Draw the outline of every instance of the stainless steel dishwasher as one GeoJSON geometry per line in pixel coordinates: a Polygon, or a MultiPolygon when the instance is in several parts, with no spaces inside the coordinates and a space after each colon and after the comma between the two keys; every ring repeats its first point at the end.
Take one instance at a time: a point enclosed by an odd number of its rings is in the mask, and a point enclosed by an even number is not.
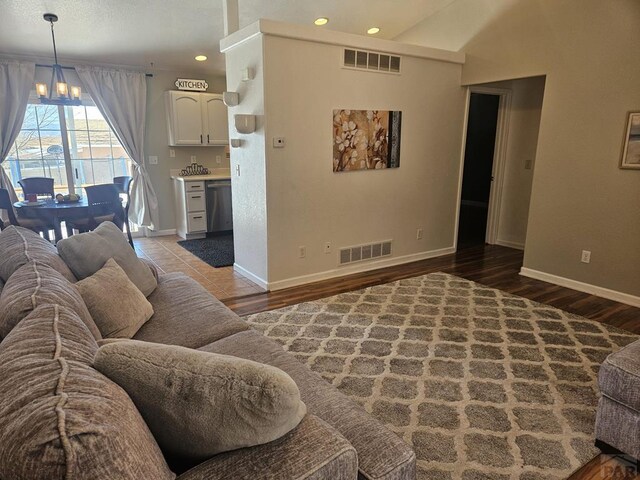
{"type": "Polygon", "coordinates": [[[231,231],[233,229],[232,214],[231,180],[210,180],[206,182],[206,201],[207,223],[207,232],[231,231]]]}

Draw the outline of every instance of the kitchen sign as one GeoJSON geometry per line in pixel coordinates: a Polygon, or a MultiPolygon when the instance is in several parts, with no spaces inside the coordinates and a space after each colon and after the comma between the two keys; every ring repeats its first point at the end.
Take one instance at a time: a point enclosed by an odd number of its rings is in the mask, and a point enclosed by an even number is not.
{"type": "Polygon", "coordinates": [[[175,83],[176,87],[180,90],[189,91],[198,91],[205,92],[208,88],[208,84],[206,80],[190,79],[182,79],[178,78],[175,83]]]}

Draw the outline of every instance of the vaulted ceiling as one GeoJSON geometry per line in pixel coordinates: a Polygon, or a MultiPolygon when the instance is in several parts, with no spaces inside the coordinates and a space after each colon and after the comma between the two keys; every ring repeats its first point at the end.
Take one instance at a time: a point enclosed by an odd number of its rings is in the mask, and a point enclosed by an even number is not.
{"type": "MultiPolygon", "coordinates": [[[[223,0],[3,0],[0,9],[0,55],[40,57],[49,58],[52,54],[49,26],[41,17],[46,12],[56,13],[60,19],[55,28],[59,55],[62,60],[102,64],[127,65],[149,68],[151,63],[159,69],[173,69],[196,73],[220,73],[224,71],[224,56],[218,52],[219,41],[223,36],[223,0]],[[199,63],[193,59],[198,54],[208,55],[209,61],[199,63]]],[[[329,17],[329,23],[323,28],[364,35],[369,27],[378,26],[381,30],[377,37],[391,39],[451,4],[455,0],[239,0],[240,28],[262,18],[311,25],[316,17],[329,17]]]]}

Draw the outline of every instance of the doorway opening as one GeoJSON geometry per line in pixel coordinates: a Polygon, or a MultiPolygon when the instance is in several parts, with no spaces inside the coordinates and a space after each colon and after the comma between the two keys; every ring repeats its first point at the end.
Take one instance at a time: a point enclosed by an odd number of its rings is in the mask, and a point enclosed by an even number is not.
{"type": "Polygon", "coordinates": [[[494,177],[494,161],[496,154],[500,115],[501,99],[501,93],[480,92],[472,90],[470,94],[463,170],[457,245],[458,249],[481,245],[487,242],[490,207],[494,177]]]}

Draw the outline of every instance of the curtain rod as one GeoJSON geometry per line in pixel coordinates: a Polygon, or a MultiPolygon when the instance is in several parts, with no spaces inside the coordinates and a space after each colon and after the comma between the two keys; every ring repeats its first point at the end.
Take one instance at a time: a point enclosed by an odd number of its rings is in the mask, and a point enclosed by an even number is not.
{"type": "MultiPolygon", "coordinates": [[[[42,67],[49,68],[53,68],[53,65],[44,64],[40,64],[36,63],[36,67],[42,67]]],[[[61,66],[62,69],[75,70],[75,68],[74,67],[66,66],[61,66]]],[[[153,74],[147,73],[144,75],[147,77],[153,77],[153,74]]]]}

